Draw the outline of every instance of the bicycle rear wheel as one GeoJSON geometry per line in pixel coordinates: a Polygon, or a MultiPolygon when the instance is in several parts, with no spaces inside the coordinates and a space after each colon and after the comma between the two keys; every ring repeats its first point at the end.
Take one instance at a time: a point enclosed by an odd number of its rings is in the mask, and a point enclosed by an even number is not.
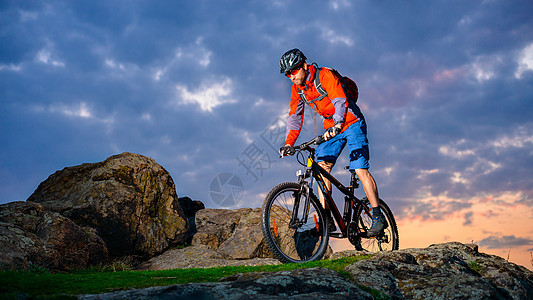
{"type": "Polygon", "coordinates": [[[299,263],[312,261],[321,259],[327,249],[329,236],[328,235],[324,212],[319,202],[313,194],[311,194],[308,214],[304,217],[305,203],[305,199],[306,195],[300,192],[300,185],[297,183],[286,182],[278,185],[272,189],[266,197],[262,209],[262,231],[267,246],[275,257],[283,263],[299,263]],[[296,221],[292,219],[294,207],[297,202],[299,204],[296,221]]]}
{"type": "MultiPolygon", "coordinates": [[[[380,199],[379,204],[381,210],[385,216],[388,224],[388,227],[384,229],[382,233],[375,237],[366,238],[366,231],[372,226],[372,217],[368,215],[361,205],[356,206],[353,220],[350,226],[349,238],[351,243],[355,246],[356,250],[360,251],[365,250],[371,252],[394,250],[399,250],[399,235],[395,219],[392,212],[385,202],[380,199]]],[[[366,197],[360,200],[371,210],[371,205],[366,197]]]]}

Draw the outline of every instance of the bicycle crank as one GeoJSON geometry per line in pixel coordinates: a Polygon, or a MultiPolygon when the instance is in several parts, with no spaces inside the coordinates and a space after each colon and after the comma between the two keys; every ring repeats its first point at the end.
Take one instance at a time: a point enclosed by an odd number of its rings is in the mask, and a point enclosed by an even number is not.
{"type": "Polygon", "coordinates": [[[360,232],[356,222],[350,222],[350,223],[347,228],[347,233],[348,239],[352,245],[357,246],[361,244],[361,238],[362,238],[364,234],[366,237],[366,232],[360,232]]]}

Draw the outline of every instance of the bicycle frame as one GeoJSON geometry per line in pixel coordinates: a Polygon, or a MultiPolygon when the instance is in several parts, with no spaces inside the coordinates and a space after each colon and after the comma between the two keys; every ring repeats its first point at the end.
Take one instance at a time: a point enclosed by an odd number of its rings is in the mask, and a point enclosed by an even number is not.
{"type": "MultiPolygon", "coordinates": [[[[315,149],[303,144],[301,150],[306,150],[309,152],[305,174],[301,175],[300,183],[311,177],[317,180],[318,187],[324,196],[326,206],[329,206],[336,221],[340,228],[341,234],[341,238],[347,237],[347,227],[351,219],[356,204],[361,205],[367,214],[371,217],[370,209],[358,198],[353,195],[355,181],[353,179],[349,188],[340,183],[336,178],[316,163],[314,157],[315,149]],[[329,180],[341,193],[345,195],[344,215],[342,216],[332,197],[331,192],[326,188],[325,179],[329,180]]],[[[312,189],[312,179],[306,197],[304,218],[307,218],[307,215],[309,207],[309,199],[312,189]]]]}
{"type": "Polygon", "coordinates": [[[261,221],[261,226],[267,247],[277,259],[284,263],[301,263],[321,259],[328,250],[329,238],[347,238],[357,251],[374,251],[397,250],[399,243],[399,237],[396,223],[392,212],[388,206],[383,200],[379,199],[379,207],[386,219],[380,231],[376,233],[372,229],[376,219],[372,217],[372,208],[369,200],[365,198],[360,199],[354,196],[354,191],[359,185],[356,172],[352,171],[350,184],[346,187],[323,167],[315,161],[316,153],[314,145],[320,145],[324,140],[323,136],[318,136],[313,139],[293,147],[284,147],[280,149],[281,157],[296,154],[297,161],[304,167],[297,172],[298,182],[284,182],[277,185],[266,195],[262,208],[261,221]],[[342,215],[334,201],[331,192],[335,186],[340,193],[344,194],[344,214],[342,215]],[[324,196],[321,204],[313,192],[315,179],[319,190],[324,196]],[[327,181],[331,182],[331,188],[326,185],[327,181]]]}

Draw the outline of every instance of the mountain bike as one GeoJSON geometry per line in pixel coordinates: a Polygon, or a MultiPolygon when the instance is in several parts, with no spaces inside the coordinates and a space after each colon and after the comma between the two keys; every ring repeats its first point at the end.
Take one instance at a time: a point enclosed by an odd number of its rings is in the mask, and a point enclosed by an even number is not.
{"type": "Polygon", "coordinates": [[[372,208],[367,197],[360,199],[354,196],[355,189],[359,187],[358,179],[354,170],[350,170],[351,174],[350,184],[347,188],[315,162],[315,149],[310,145],[317,145],[324,141],[322,135],[295,147],[297,160],[302,165],[306,167],[305,171],[297,171],[298,182],[285,182],[274,187],[268,194],[263,203],[261,216],[262,230],[266,244],[275,257],[283,263],[302,263],[321,259],[328,249],[329,237],[340,238],[347,238],[356,250],[372,252],[390,250],[397,250],[399,246],[399,235],[395,219],[391,210],[383,200],[379,199],[379,205],[389,226],[376,236],[370,237],[366,234],[372,223],[372,208]],[[322,205],[313,192],[313,183],[314,179],[323,195],[327,207],[329,207],[338,226],[339,232],[329,233],[326,213],[322,205]],[[344,213],[341,215],[323,179],[329,180],[345,197],[344,213]],[[303,161],[307,152],[307,161],[303,161]]]}

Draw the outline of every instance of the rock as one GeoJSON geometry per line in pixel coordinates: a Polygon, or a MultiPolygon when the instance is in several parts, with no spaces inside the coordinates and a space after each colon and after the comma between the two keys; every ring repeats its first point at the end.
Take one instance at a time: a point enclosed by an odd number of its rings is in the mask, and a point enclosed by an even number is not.
{"type": "Polygon", "coordinates": [[[274,265],[281,264],[278,260],[271,258],[258,258],[243,260],[236,260],[224,253],[219,251],[210,249],[205,245],[200,245],[196,246],[191,246],[181,249],[175,249],[169,250],[160,255],[153,258],[136,267],[136,270],[157,270],[176,269],[199,268],[206,268],[228,266],[243,266],[274,265]]]}
{"type": "Polygon", "coordinates": [[[11,202],[6,204],[0,205],[0,221],[3,222],[9,223],[18,227],[27,232],[34,233],[36,232],[38,227],[42,220],[44,211],[42,206],[38,204],[30,202],[17,201],[15,202],[11,202]]]}
{"type": "Polygon", "coordinates": [[[34,234],[25,231],[19,227],[8,223],[0,222],[0,269],[17,270],[26,270],[34,266],[39,266],[44,267],[52,260],[46,252],[46,249],[41,240],[34,234]]]}
{"type": "Polygon", "coordinates": [[[241,216],[235,229],[231,235],[222,243],[218,249],[221,252],[225,253],[235,259],[245,259],[259,257],[271,257],[271,255],[268,251],[265,245],[261,228],[261,208],[256,208],[241,216]]]}
{"type": "Polygon", "coordinates": [[[57,213],[43,210],[41,205],[30,202],[11,202],[0,206],[0,268],[13,269],[26,269],[36,266],[48,269],[52,271],[66,271],[84,268],[107,261],[108,257],[107,249],[102,239],[90,230],[80,227],[69,219],[57,213]]]}
{"type": "Polygon", "coordinates": [[[194,218],[196,214],[199,210],[205,209],[205,208],[204,204],[200,201],[195,201],[188,197],[180,197],[179,199],[178,197],[178,202],[184,213],[187,218],[194,218]]]}
{"type": "MultiPolygon", "coordinates": [[[[159,298],[202,299],[372,299],[370,295],[360,290],[361,285],[380,291],[393,299],[533,299],[533,272],[509,262],[499,257],[478,252],[477,246],[453,242],[429,246],[422,249],[406,249],[397,251],[374,253],[372,258],[356,262],[345,269],[350,275],[351,281],[331,270],[319,268],[275,272],[271,273],[263,272],[238,274],[224,278],[214,283],[193,283],[126,291],[97,295],[82,295],[79,299],[159,298]]],[[[341,257],[356,256],[360,254],[352,251],[342,251],[341,257]]],[[[207,251],[209,257],[220,255],[207,251]]],[[[191,252],[191,256],[198,255],[191,252]]]]}
{"type": "Polygon", "coordinates": [[[152,159],[138,154],[123,153],[110,157],[103,162],[87,164],[66,168],[53,174],[38,187],[28,200],[39,203],[46,209],[60,213],[80,226],[94,228],[106,243],[110,256],[139,255],[148,258],[160,253],[171,246],[183,243],[187,237],[188,226],[187,217],[180,206],[173,181],[169,173],[152,159]]]}
{"type": "MultiPolygon", "coordinates": [[[[228,255],[233,259],[269,258],[273,258],[272,254],[265,244],[261,226],[261,208],[243,208],[235,210],[221,209],[207,209],[199,211],[196,215],[196,225],[197,231],[192,239],[192,245],[207,245],[210,249],[217,250],[228,255]]],[[[286,235],[287,242],[286,247],[295,251],[294,244],[293,232],[287,232],[286,235]]],[[[328,258],[333,252],[329,246],[323,258],[328,258]]]]}
{"type": "Polygon", "coordinates": [[[205,245],[214,250],[224,253],[233,259],[269,258],[273,257],[265,245],[261,229],[261,208],[244,208],[235,210],[223,209],[207,209],[199,211],[196,215],[196,223],[197,231],[192,239],[192,245],[205,245]]]}
{"type": "MultiPolygon", "coordinates": [[[[244,208],[235,210],[223,209],[205,209],[197,211],[195,219],[196,232],[192,238],[191,246],[184,249],[170,250],[139,265],[137,269],[148,270],[155,270],[176,268],[221,266],[255,264],[275,264],[279,263],[266,247],[261,229],[261,208],[244,208]]],[[[327,257],[332,251],[328,248],[327,257]]]]}
{"type": "Polygon", "coordinates": [[[345,268],[353,277],[356,283],[371,287],[384,292],[394,299],[448,299],[452,298],[473,299],[533,299],[533,273],[525,268],[506,261],[502,258],[496,256],[479,253],[476,245],[464,245],[460,243],[453,242],[442,244],[434,245],[421,249],[408,249],[396,251],[379,253],[372,259],[360,261],[345,268]]]}
{"type": "Polygon", "coordinates": [[[48,249],[50,249],[52,260],[46,267],[55,271],[68,271],[78,269],[82,269],[101,263],[106,262],[108,258],[108,250],[103,240],[97,235],[89,229],[82,228],[69,219],[60,215],[57,213],[45,212],[42,223],[38,226],[37,236],[43,241],[48,249]]]}
{"type": "Polygon", "coordinates": [[[212,249],[218,249],[218,247],[232,235],[239,222],[240,218],[245,214],[248,214],[253,210],[249,208],[244,208],[233,210],[225,209],[205,209],[197,212],[195,220],[197,233],[192,237],[192,245],[205,245],[212,249]]]}
{"type": "Polygon", "coordinates": [[[337,259],[348,257],[354,257],[371,255],[373,254],[369,252],[365,250],[366,251],[348,250],[342,250],[344,251],[335,252],[330,255],[329,258],[330,259],[332,260],[337,259]]]}
{"type": "Polygon", "coordinates": [[[219,283],[207,283],[176,285],[164,287],[154,287],[145,289],[124,291],[97,295],[82,295],[78,299],[150,299],[154,298],[161,299],[334,299],[374,299],[371,295],[362,290],[356,285],[332,270],[320,268],[315,268],[269,273],[265,272],[241,274],[224,278],[219,283]]]}
{"type": "Polygon", "coordinates": [[[197,232],[195,218],[196,212],[205,208],[204,204],[200,201],[194,201],[188,197],[179,197],[178,200],[179,206],[183,209],[184,213],[187,218],[189,225],[189,230],[187,234],[186,243],[190,244],[195,233],[197,232]]]}

